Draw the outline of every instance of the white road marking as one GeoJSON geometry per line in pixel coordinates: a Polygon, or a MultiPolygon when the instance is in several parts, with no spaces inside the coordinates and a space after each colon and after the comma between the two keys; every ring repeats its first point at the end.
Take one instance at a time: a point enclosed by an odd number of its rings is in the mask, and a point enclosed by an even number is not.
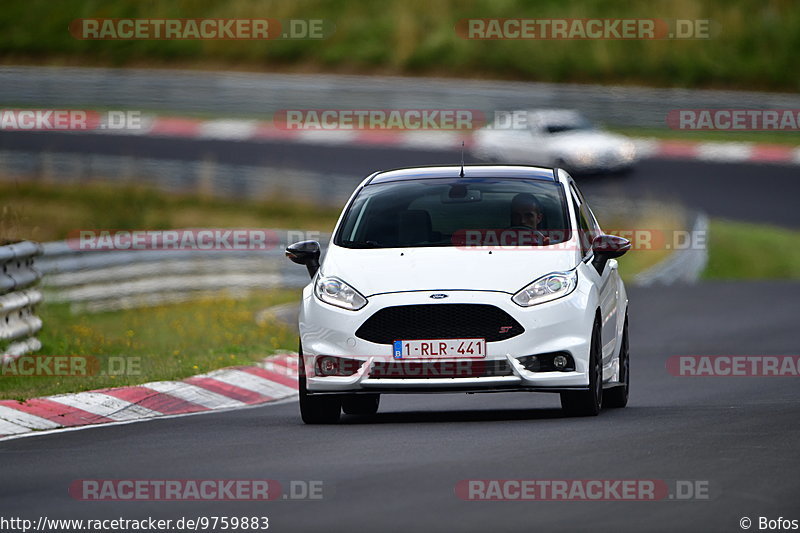
{"type": "Polygon", "coordinates": [[[252,138],[258,128],[258,122],[251,120],[237,120],[231,119],[229,120],[217,120],[205,121],[201,123],[199,137],[204,138],[231,140],[248,140],[252,138]]]}
{"type": "Polygon", "coordinates": [[[155,418],[143,418],[132,420],[89,425],[65,427],[56,429],[32,432],[28,430],[22,433],[14,434],[10,432],[3,432],[0,426],[0,435],[6,434],[5,437],[0,438],[0,442],[10,440],[47,435],[65,432],[89,430],[113,426],[125,425],[148,421],[178,418],[193,416],[213,414],[223,412],[245,409],[251,409],[260,408],[268,406],[278,406],[296,402],[296,396],[263,404],[247,405],[236,407],[224,408],[216,410],[203,411],[160,416],[155,418]]]}
{"type": "Polygon", "coordinates": [[[9,435],[22,434],[31,431],[30,428],[24,427],[4,420],[0,420],[0,435],[9,435]]]}
{"type": "Polygon", "coordinates": [[[739,143],[727,142],[725,143],[701,143],[696,145],[697,159],[701,160],[727,162],[739,162],[749,160],[753,151],[753,145],[749,143],[739,143]]]}
{"type": "Polygon", "coordinates": [[[242,388],[263,395],[278,399],[296,394],[296,390],[280,384],[240,370],[219,370],[198,377],[208,377],[224,383],[242,388]]]}
{"type": "Polygon", "coordinates": [[[295,138],[296,141],[308,143],[337,145],[346,144],[353,144],[357,138],[359,132],[344,130],[303,130],[295,138]]]}
{"type": "Polygon", "coordinates": [[[156,391],[174,396],[182,400],[210,409],[237,407],[248,405],[238,400],[221,395],[198,386],[182,382],[170,381],[157,382],[147,383],[142,386],[156,391]]]}
{"type": "MultiPolygon", "coordinates": [[[[60,427],[62,425],[45,418],[6,406],[0,404],[0,422],[5,421],[31,429],[39,430],[46,429],[52,429],[60,427]]],[[[1,428],[0,433],[2,433],[1,428]]]]}
{"type": "Polygon", "coordinates": [[[121,399],[97,392],[81,392],[81,393],[61,395],[48,397],[46,399],[79,409],[117,421],[129,420],[146,417],[155,417],[163,414],[121,399]]]}
{"type": "Polygon", "coordinates": [[[401,146],[413,148],[421,148],[433,150],[452,150],[456,153],[460,153],[461,143],[466,137],[465,133],[442,131],[424,131],[422,132],[407,132],[400,135],[397,144],[401,146]]]}

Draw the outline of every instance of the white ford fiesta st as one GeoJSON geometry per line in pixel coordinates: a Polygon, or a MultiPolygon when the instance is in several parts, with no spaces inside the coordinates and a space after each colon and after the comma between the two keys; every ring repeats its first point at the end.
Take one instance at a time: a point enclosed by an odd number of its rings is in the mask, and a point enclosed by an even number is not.
{"type": "Polygon", "coordinates": [[[470,165],[409,168],[373,173],[358,186],[341,214],[322,262],[319,242],[306,241],[288,246],[286,254],[293,261],[306,266],[313,280],[304,288],[299,318],[300,344],[300,409],[305,423],[335,423],[345,413],[366,416],[377,412],[381,393],[401,393],[535,391],[560,393],[562,408],[571,415],[597,415],[602,407],[625,407],[629,388],[627,297],[615,260],[631,247],[626,239],[604,234],[571,176],[561,169],[524,166],[470,165]]]}

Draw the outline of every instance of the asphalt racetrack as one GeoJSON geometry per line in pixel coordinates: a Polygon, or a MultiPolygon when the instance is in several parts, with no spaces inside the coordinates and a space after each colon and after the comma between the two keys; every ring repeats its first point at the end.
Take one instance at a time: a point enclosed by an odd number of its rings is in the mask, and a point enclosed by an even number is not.
{"type": "Polygon", "coordinates": [[[37,436],[0,443],[3,467],[0,501],[5,516],[64,518],[179,518],[183,516],[268,516],[272,531],[738,531],[741,517],[797,517],[800,479],[797,377],[675,377],[666,372],[665,363],[670,355],[777,355],[797,352],[798,283],[708,283],[694,287],[631,289],[632,392],[628,409],[606,411],[594,418],[563,418],[555,395],[529,393],[386,396],[376,417],[345,416],[337,426],[303,426],[295,403],[37,436]],[[323,481],[321,500],[253,502],[84,502],[69,497],[68,485],[78,479],[200,479],[277,479],[285,489],[291,480],[323,481]],[[707,483],[709,499],[645,501],[485,502],[464,501],[455,496],[455,484],[464,479],[628,479],[689,480],[707,483]]]}
{"type": "MultiPolygon", "coordinates": [[[[314,145],[280,141],[242,141],[147,137],[84,133],[79,134],[60,132],[0,132],[0,149],[17,151],[83,153],[197,161],[212,160],[220,164],[261,165],[267,167],[352,175],[354,188],[366,175],[378,170],[408,166],[457,163],[461,160],[459,147],[455,147],[452,153],[419,149],[350,145],[314,145]]],[[[640,198],[679,203],[691,208],[704,210],[710,216],[799,228],[800,218],[796,213],[797,199],[800,194],[800,167],[793,165],[764,165],[753,163],[724,163],[684,160],[648,159],[640,162],[631,173],[621,176],[590,176],[578,179],[583,191],[590,201],[593,194],[626,198],[640,198]]],[[[466,154],[466,163],[480,162],[466,154]]]]}

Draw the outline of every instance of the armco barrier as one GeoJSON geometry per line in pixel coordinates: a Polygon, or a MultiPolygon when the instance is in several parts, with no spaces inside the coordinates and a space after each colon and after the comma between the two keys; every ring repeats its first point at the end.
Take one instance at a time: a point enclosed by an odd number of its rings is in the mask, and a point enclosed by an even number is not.
{"type": "MultiPolygon", "coordinates": [[[[302,287],[309,282],[307,271],[290,263],[284,256],[284,250],[289,241],[302,240],[302,232],[284,230],[269,230],[276,240],[268,250],[138,250],[84,251],[77,249],[76,242],[64,241],[51,242],[43,244],[44,254],[39,263],[44,278],[43,285],[48,302],[68,302],[75,312],[93,312],[140,307],[179,302],[203,296],[226,294],[236,296],[263,289],[290,288],[302,287]]],[[[315,238],[325,243],[329,235],[311,234],[306,238],[315,238]]]]}
{"type": "Polygon", "coordinates": [[[35,306],[42,301],[42,293],[33,287],[41,277],[40,271],[36,268],[35,259],[43,250],[38,243],[23,241],[17,243],[0,246],[0,300],[0,356],[4,362],[41,348],[41,343],[35,336],[42,327],[42,321],[35,313],[35,306]]]}
{"type": "Polygon", "coordinates": [[[370,76],[324,75],[131,69],[8,66],[0,70],[0,101],[22,106],[79,107],[89,102],[99,108],[122,109],[142,109],[175,113],[206,113],[212,109],[222,115],[243,117],[268,116],[281,109],[341,109],[425,108],[476,109],[486,111],[522,109],[540,107],[574,108],[581,111],[594,120],[617,126],[664,127],[667,112],[672,109],[732,108],[744,107],[755,109],[800,108],[800,98],[797,94],[664,88],[656,88],[475,80],[455,80],[370,76]]]}

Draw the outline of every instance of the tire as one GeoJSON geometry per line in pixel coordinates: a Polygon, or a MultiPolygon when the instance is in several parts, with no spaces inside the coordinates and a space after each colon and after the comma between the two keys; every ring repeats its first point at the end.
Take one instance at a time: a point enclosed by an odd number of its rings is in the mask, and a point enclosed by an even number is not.
{"type": "Polygon", "coordinates": [[[628,320],[626,316],[624,325],[619,358],[620,380],[624,385],[614,387],[605,391],[603,398],[603,407],[616,408],[622,408],[626,407],[628,401],[630,382],[630,368],[628,325],[628,320]]]}
{"type": "Polygon", "coordinates": [[[373,415],[377,413],[380,402],[380,394],[354,394],[352,395],[347,395],[342,398],[342,409],[345,414],[354,415],[373,415]]]}
{"type": "Polygon", "coordinates": [[[307,391],[304,361],[302,351],[302,346],[300,343],[299,348],[299,402],[302,421],[307,424],[333,424],[338,422],[341,415],[341,397],[334,395],[309,395],[307,391]]]}
{"type": "Polygon", "coordinates": [[[562,392],[560,396],[562,408],[569,416],[597,416],[600,412],[603,401],[602,370],[601,354],[602,348],[599,323],[596,322],[593,327],[589,361],[589,391],[576,391],[562,392]]]}

